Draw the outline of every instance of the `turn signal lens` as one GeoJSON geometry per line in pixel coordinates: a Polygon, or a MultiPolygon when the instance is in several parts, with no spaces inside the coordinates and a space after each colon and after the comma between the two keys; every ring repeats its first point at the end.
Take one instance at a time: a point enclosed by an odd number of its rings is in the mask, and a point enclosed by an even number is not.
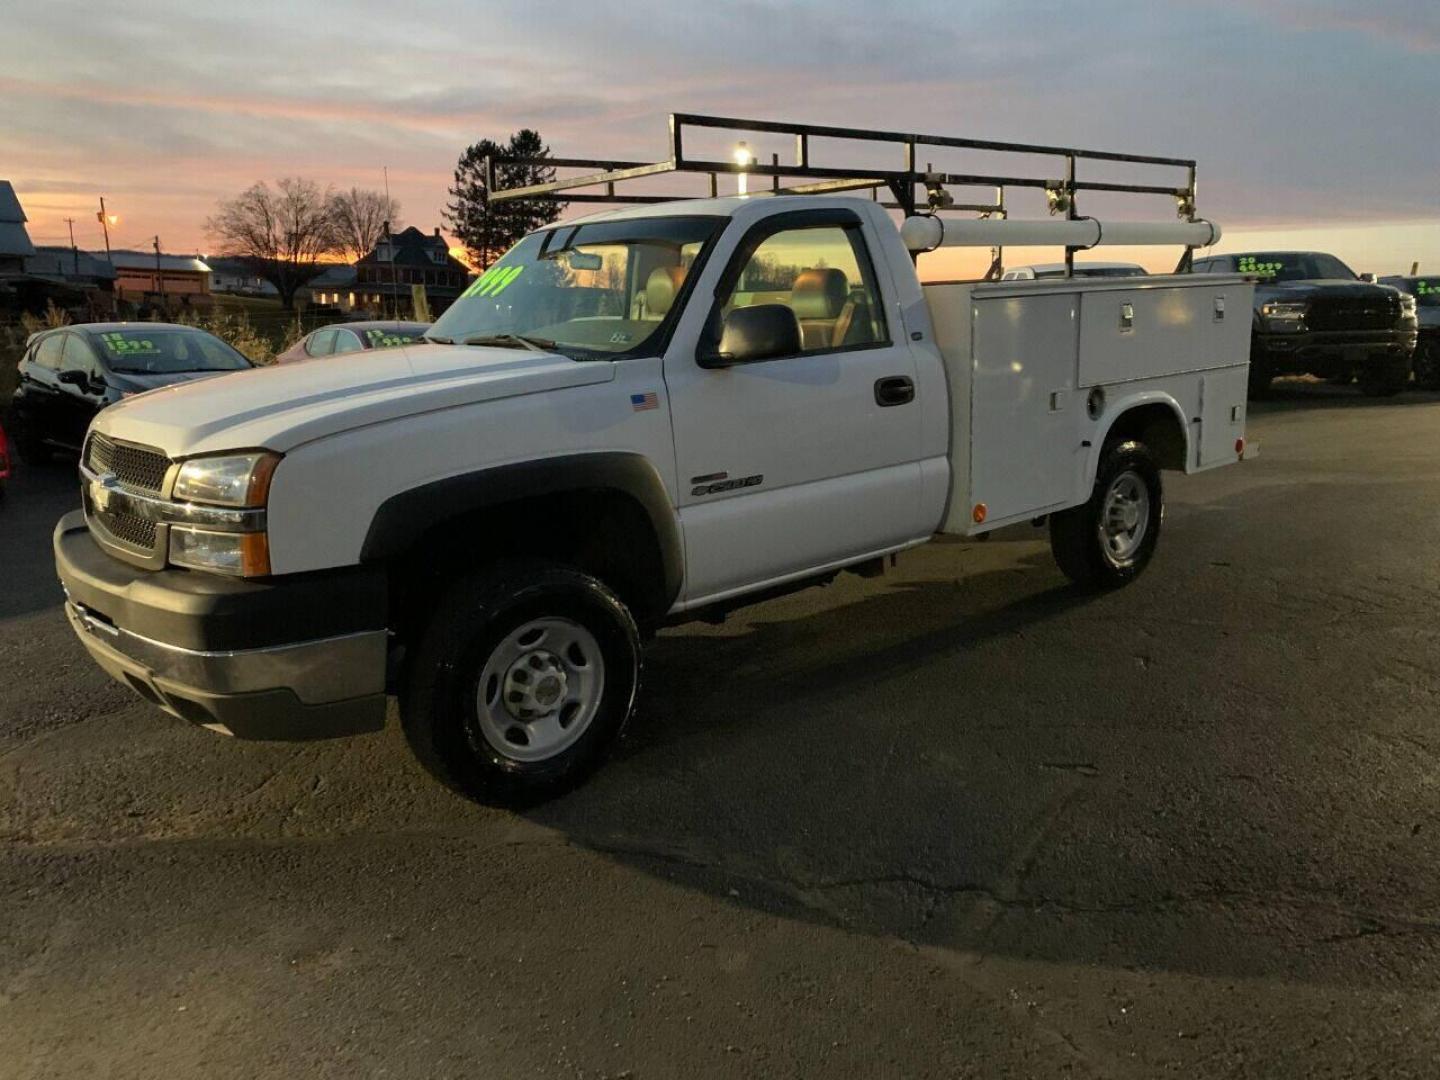
{"type": "Polygon", "coordinates": [[[1235,451],[1238,456],[1243,456],[1245,445],[1245,441],[1243,437],[1237,439],[1235,443],[1235,451]]]}
{"type": "Polygon", "coordinates": [[[988,511],[986,504],[982,503],[978,503],[973,507],[972,514],[972,518],[975,524],[983,523],[986,519],[988,511]]]}
{"type": "Polygon", "coordinates": [[[176,525],[170,527],[169,560],[174,565],[233,576],[254,577],[267,576],[270,572],[270,559],[267,534],[263,532],[218,532],[176,525]]]}

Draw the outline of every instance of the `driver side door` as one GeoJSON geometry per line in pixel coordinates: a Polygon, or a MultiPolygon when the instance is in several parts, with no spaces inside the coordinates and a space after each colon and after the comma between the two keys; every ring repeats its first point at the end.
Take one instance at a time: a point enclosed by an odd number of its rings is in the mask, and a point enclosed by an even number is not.
{"type": "MultiPolygon", "coordinates": [[[[927,532],[921,505],[921,423],[914,397],[916,368],[884,282],[876,275],[871,230],[852,209],[784,211],[763,219],[748,230],[721,275],[699,350],[713,348],[726,315],[737,308],[766,304],[789,308],[799,325],[801,348],[791,355],[717,368],[702,367],[694,354],[667,358],[666,384],[673,418],[680,513],[686,544],[685,604],[693,606],[893,549],[927,532]]],[[[711,304],[712,296],[697,294],[693,302],[711,304]]]]}
{"type": "Polygon", "coordinates": [[[88,341],[78,332],[64,333],[65,342],[60,362],[58,396],[56,403],[56,439],[74,449],[79,449],[92,420],[105,403],[104,371],[98,357],[88,341]]]}

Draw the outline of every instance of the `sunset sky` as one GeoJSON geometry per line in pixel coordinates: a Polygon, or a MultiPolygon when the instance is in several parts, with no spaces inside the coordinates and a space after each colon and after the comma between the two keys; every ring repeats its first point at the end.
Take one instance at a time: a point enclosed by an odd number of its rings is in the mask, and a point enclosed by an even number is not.
{"type": "MultiPolygon", "coordinates": [[[[1200,161],[1200,210],[1228,228],[1225,248],[1303,246],[1331,249],[1360,270],[1440,269],[1440,4],[1433,0],[1238,0],[1042,2],[832,0],[781,5],[759,2],[640,4],[429,0],[236,4],[3,0],[5,33],[0,41],[0,177],[14,182],[37,243],[66,243],[65,217],[74,217],[80,247],[102,247],[95,211],[101,193],[121,220],[111,237],[114,246],[145,247],[157,232],[168,251],[210,251],[203,223],[217,200],[259,180],[301,174],[338,187],[381,185],[384,166],[406,222],[428,231],[437,225],[454,161],[467,142],[536,126],[558,155],[656,159],[665,155],[665,114],[684,111],[922,131],[1192,157],[1200,161]]],[[[1174,209],[1158,201],[1138,216],[1167,217],[1174,209]]],[[[1109,205],[1093,201],[1081,210],[1102,216],[1109,205]]]]}

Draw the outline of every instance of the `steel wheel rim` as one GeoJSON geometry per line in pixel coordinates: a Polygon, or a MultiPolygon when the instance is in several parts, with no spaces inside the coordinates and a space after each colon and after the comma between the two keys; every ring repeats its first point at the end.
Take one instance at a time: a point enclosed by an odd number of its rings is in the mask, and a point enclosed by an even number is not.
{"type": "Polygon", "coordinates": [[[1102,503],[1099,525],[1099,539],[1106,556],[1116,565],[1123,565],[1134,559],[1148,533],[1151,504],[1148,488],[1142,477],[1131,469],[1121,473],[1112,480],[1102,503]]]}
{"type": "Polygon", "coordinates": [[[507,634],[494,648],[483,666],[475,693],[480,732],[493,750],[514,761],[526,763],[545,761],[567,750],[581,738],[598,712],[605,685],[604,659],[595,636],[581,624],[562,617],[546,617],[528,621],[507,634]]]}

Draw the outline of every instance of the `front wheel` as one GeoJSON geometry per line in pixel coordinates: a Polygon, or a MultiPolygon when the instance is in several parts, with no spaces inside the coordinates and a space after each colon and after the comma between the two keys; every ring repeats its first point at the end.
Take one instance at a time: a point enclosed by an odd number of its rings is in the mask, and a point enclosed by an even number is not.
{"type": "Polygon", "coordinates": [[[1102,454],[1091,496],[1086,503],[1050,516],[1051,552],[1063,573],[1077,584],[1094,588],[1116,588],[1134,580],[1147,565],[1155,550],[1163,517],[1163,492],[1159,471],[1147,448],[1139,441],[1125,441],[1108,445],[1102,454]]]}
{"type": "Polygon", "coordinates": [[[1427,340],[1422,342],[1415,352],[1414,365],[1414,377],[1417,388],[1425,390],[1440,390],[1440,340],[1427,340]]]}
{"type": "Polygon", "coordinates": [[[49,446],[40,440],[28,422],[13,414],[9,420],[11,441],[19,458],[24,464],[33,466],[48,464],[52,459],[53,455],[49,446]]]}
{"type": "Polygon", "coordinates": [[[629,610],[605,584],[573,568],[536,561],[505,564],[461,582],[440,604],[410,662],[402,702],[402,721],[407,739],[422,764],[448,785],[482,802],[510,806],[530,806],[574,788],[596,768],[622,732],[633,706],[640,666],[639,634],[629,610]]]}
{"type": "Polygon", "coordinates": [[[1402,360],[1368,366],[1359,376],[1359,384],[1363,395],[1373,397],[1389,397],[1397,395],[1405,389],[1410,380],[1411,370],[1408,360],[1402,360]]]}

